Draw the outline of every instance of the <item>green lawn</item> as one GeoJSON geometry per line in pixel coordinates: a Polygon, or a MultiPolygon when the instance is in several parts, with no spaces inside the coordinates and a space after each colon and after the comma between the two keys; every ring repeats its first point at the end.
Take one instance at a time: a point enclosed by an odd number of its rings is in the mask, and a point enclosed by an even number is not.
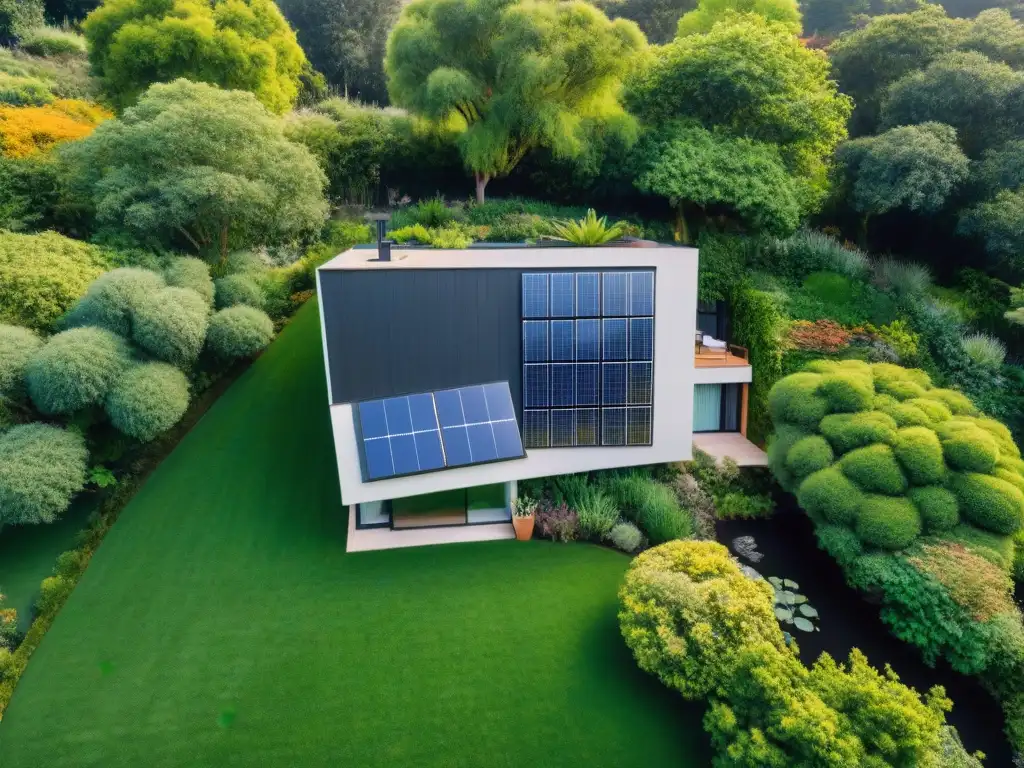
{"type": "Polygon", "coordinates": [[[5,768],[217,766],[689,766],[709,763],[698,709],[690,708],[635,667],[617,632],[615,593],[628,560],[615,552],[584,545],[502,542],[347,555],[325,397],[317,308],[310,304],[258,362],[226,393],[150,479],[108,535],[83,579],[32,660],[0,727],[0,764],[5,768]]]}

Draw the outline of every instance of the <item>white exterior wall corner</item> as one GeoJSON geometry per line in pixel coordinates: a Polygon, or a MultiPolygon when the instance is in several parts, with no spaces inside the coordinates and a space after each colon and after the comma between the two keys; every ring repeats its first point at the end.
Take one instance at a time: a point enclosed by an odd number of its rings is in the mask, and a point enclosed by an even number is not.
{"type": "MultiPolygon", "coordinates": [[[[332,405],[330,410],[343,503],[353,504],[390,499],[441,491],[559,474],[688,460],[692,458],[693,386],[695,382],[694,353],[697,307],[697,250],[688,248],[664,247],[640,249],[626,248],[565,248],[429,252],[429,260],[413,257],[382,268],[482,268],[507,267],[556,271],[560,268],[581,269],[591,267],[596,271],[612,268],[656,269],[653,407],[653,430],[651,446],[530,449],[526,458],[368,482],[363,482],[352,404],[332,405]]],[[[347,253],[322,268],[352,268],[365,263],[365,253],[346,264],[347,253]]]]}

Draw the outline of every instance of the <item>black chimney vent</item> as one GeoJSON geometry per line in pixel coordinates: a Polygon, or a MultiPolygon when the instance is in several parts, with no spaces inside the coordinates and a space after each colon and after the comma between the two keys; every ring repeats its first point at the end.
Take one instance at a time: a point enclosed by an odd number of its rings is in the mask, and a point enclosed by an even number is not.
{"type": "Polygon", "coordinates": [[[390,213],[386,212],[369,212],[364,217],[369,221],[375,222],[376,226],[378,254],[377,261],[391,261],[391,248],[393,242],[385,239],[387,228],[387,224],[391,219],[390,213]]]}

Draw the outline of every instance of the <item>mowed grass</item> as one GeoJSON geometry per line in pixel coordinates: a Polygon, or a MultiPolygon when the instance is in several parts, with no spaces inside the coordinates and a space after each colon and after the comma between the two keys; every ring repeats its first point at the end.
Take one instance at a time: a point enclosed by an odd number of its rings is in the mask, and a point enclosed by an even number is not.
{"type": "Polygon", "coordinates": [[[0,728],[0,764],[5,768],[218,766],[701,766],[709,764],[698,708],[691,708],[637,669],[617,632],[616,593],[628,560],[615,552],[585,545],[500,542],[345,555],[346,519],[340,504],[326,402],[317,309],[310,303],[254,366],[222,397],[143,487],[104,542],[85,575],[29,665],[0,728]]]}

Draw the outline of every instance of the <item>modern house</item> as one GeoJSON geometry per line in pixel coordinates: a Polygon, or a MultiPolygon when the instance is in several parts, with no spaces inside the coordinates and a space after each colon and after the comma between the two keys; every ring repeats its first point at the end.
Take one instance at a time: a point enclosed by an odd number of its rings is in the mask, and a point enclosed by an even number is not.
{"type": "Polygon", "coordinates": [[[745,439],[747,388],[752,372],[744,350],[713,341],[724,332],[721,308],[697,306],[697,250],[670,246],[645,248],[605,247],[475,247],[463,250],[353,248],[318,269],[317,280],[329,404],[343,505],[350,505],[348,550],[512,537],[509,506],[519,479],[691,459],[694,443],[716,456],[731,455],[740,463],[763,463],[763,453],[745,439]]]}

